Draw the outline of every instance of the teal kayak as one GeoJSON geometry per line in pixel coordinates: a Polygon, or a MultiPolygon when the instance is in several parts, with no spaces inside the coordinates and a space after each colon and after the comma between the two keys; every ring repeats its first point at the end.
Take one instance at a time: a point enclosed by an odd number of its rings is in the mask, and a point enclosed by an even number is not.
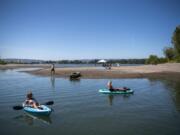
{"type": "Polygon", "coordinates": [[[40,105],[40,108],[35,108],[27,106],[23,106],[25,107],[23,108],[25,112],[26,112],[36,115],[43,115],[47,116],[51,114],[52,110],[52,109],[44,105],[40,105]]]}
{"type": "Polygon", "coordinates": [[[118,91],[111,91],[108,89],[100,89],[99,91],[100,93],[109,94],[132,94],[134,91],[131,89],[118,91]]]}

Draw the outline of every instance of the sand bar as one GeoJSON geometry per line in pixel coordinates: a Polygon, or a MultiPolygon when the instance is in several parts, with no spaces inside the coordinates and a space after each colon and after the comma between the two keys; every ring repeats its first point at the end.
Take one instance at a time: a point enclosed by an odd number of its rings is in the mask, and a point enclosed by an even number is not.
{"type": "MultiPolygon", "coordinates": [[[[178,76],[180,79],[180,63],[168,63],[166,64],[150,65],[132,66],[128,66],[112,67],[111,71],[104,68],[94,67],[86,67],[60,68],[56,68],[55,76],[58,77],[69,77],[70,74],[74,72],[79,72],[82,74],[82,78],[135,78],[154,77],[173,77],[177,78],[178,76]]],[[[24,68],[42,68],[40,69],[39,69],[31,71],[24,71],[31,74],[43,76],[50,76],[50,65],[46,64],[11,64],[9,65],[0,65],[0,69],[5,69],[24,68]]]]}

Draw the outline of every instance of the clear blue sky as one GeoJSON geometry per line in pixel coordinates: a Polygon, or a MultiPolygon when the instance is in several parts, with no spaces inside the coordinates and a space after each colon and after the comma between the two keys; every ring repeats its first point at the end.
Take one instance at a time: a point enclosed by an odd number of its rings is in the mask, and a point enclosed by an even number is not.
{"type": "Polygon", "coordinates": [[[113,58],[146,58],[151,54],[155,54],[159,56],[164,56],[162,51],[165,46],[171,45],[171,37],[174,30],[177,25],[180,25],[180,0],[0,0],[0,58],[17,58],[40,59],[48,60],[69,59],[113,58]]]}

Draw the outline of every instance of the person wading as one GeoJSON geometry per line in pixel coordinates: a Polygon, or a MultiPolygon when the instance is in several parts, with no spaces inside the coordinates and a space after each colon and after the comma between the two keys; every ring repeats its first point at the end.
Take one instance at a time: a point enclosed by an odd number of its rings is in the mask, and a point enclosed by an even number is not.
{"type": "Polygon", "coordinates": [[[51,66],[51,75],[54,75],[55,73],[55,67],[53,63],[51,66]]]}

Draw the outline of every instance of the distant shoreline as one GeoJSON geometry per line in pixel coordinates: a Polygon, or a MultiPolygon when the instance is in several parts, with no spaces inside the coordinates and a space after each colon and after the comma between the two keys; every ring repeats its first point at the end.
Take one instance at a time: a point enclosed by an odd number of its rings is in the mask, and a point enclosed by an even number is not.
{"type": "MultiPolygon", "coordinates": [[[[80,67],[62,68],[58,68],[54,69],[56,70],[55,76],[57,77],[68,78],[71,73],[76,72],[80,72],[82,75],[81,79],[82,78],[97,79],[101,79],[130,78],[166,78],[171,77],[176,78],[180,78],[180,63],[165,63],[167,64],[150,65],[132,66],[128,66],[112,67],[112,69],[110,70],[104,69],[100,69],[96,67],[80,67]]],[[[37,69],[30,71],[22,71],[28,73],[35,75],[46,76],[51,76],[50,71],[50,65],[48,64],[9,64],[7,65],[0,65],[0,69],[7,69],[26,68],[40,68],[42,69],[37,69]]]]}

